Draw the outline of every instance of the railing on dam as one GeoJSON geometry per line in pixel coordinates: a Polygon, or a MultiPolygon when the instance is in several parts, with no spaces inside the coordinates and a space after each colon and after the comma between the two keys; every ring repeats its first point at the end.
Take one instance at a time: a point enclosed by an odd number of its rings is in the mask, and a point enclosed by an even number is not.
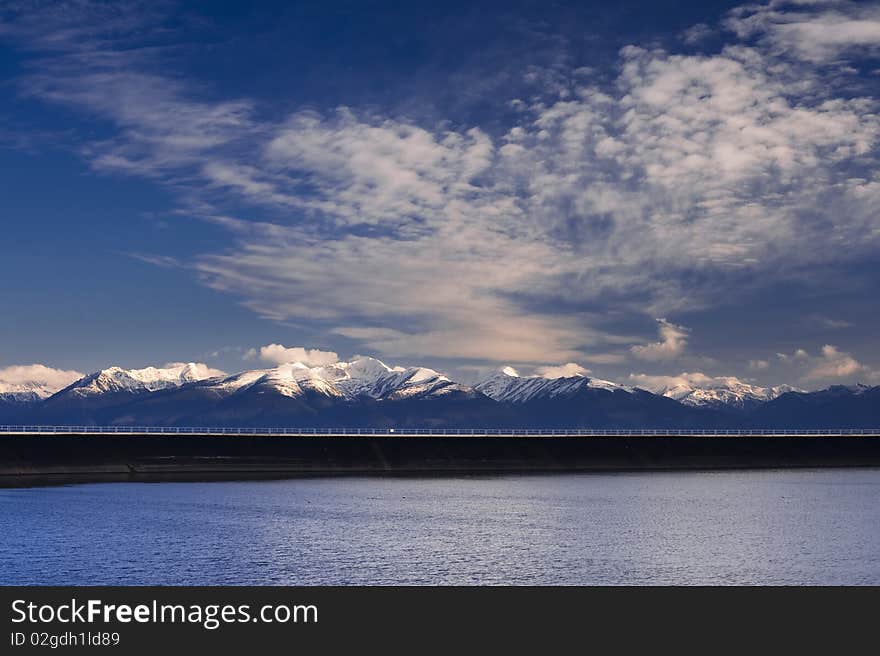
{"type": "Polygon", "coordinates": [[[176,427],[136,426],[85,426],[63,425],[54,426],[0,425],[0,434],[71,434],[190,435],[215,436],[236,435],[319,436],[503,436],[545,436],[598,437],[621,436],[626,437],[651,436],[880,436],[880,429],[854,429],[850,428],[830,429],[612,429],[533,429],[481,428],[465,429],[393,428],[271,428],[249,427],[176,427]]]}

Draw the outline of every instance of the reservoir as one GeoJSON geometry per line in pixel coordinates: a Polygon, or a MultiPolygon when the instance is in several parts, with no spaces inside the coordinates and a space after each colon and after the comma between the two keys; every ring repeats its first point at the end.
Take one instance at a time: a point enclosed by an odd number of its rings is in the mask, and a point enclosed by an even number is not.
{"type": "Polygon", "coordinates": [[[880,468],[598,472],[538,474],[322,477],[247,481],[94,483],[0,490],[0,584],[292,584],[880,584],[880,468]]]}

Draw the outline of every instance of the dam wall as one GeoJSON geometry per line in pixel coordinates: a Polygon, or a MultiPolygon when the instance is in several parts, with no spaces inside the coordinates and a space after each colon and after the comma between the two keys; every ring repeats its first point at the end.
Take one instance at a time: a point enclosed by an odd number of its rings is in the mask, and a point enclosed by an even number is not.
{"type": "Polygon", "coordinates": [[[183,480],[193,478],[277,477],[303,475],[468,473],[760,468],[880,466],[880,435],[570,435],[389,435],[252,435],[136,434],[20,433],[0,435],[0,486],[18,485],[37,480],[79,481],[94,480],[183,480]]]}

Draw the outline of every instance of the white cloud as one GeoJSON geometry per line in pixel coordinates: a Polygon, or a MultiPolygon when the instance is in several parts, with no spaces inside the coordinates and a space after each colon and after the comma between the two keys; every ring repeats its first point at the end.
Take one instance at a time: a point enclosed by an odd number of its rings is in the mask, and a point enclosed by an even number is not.
{"type": "Polygon", "coordinates": [[[636,385],[653,392],[679,387],[707,388],[717,384],[722,384],[729,381],[742,382],[734,377],[712,377],[700,372],[683,372],[677,375],[666,375],[630,374],[629,379],[636,385]]]}
{"type": "Polygon", "coordinates": [[[787,372],[790,377],[797,378],[815,387],[844,382],[874,382],[879,380],[878,371],[868,365],[861,362],[852,354],[842,350],[836,345],[826,344],[815,355],[802,348],[796,349],[793,354],[777,353],[781,366],[787,367],[787,372]]]}
{"type": "Polygon", "coordinates": [[[764,388],[759,387],[747,381],[734,376],[711,376],[701,372],[682,372],[676,375],[629,374],[629,378],[632,383],[637,386],[655,393],[670,393],[674,398],[687,392],[692,389],[714,389],[719,388],[737,390],[744,392],[761,393],[764,388]]]}
{"type": "Polygon", "coordinates": [[[591,363],[603,365],[607,365],[622,364],[628,360],[628,356],[621,353],[587,353],[582,356],[583,361],[591,363]]]}
{"type": "Polygon", "coordinates": [[[835,330],[853,327],[853,324],[845,320],[831,318],[820,315],[816,315],[811,319],[818,325],[826,329],[835,330]]]}
{"type": "Polygon", "coordinates": [[[463,132],[444,131],[437,134],[418,126],[388,119],[359,119],[349,109],[342,109],[329,119],[312,112],[299,113],[292,116],[270,141],[265,150],[266,163],[276,171],[299,179],[306,175],[318,200],[305,201],[308,207],[327,213],[336,220],[348,223],[370,223],[401,224],[403,228],[414,229],[412,218],[446,214],[456,202],[468,203],[467,198],[481,191],[472,184],[474,179],[488,167],[494,152],[494,147],[489,137],[476,127],[463,132]]]}
{"type": "Polygon", "coordinates": [[[753,360],[749,360],[748,365],[750,369],[755,370],[764,370],[768,369],[770,365],[768,361],[760,359],[753,360]]]}
{"type": "Polygon", "coordinates": [[[504,362],[514,360],[525,363],[544,362],[547,358],[562,359],[577,357],[580,353],[573,345],[606,337],[578,328],[571,319],[554,319],[518,314],[516,306],[508,304],[483,302],[482,307],[477,299],[462,297],[461,302],[426,308],[423,303],[415,302],[411,307],[434,325],[415,332],[405,332],[389,328],[360,328],[343,326],[332,329],[335,333],[360,340],[371,349],[380,353],[420,357],[429,354],[436,356],[504,362]]]}
{"type": "Polygon", "coordinates": [[[168,362],[163,365],[162,369],[187,369],[192,370],[198,380],[217,377],[224,377],[228,375],[225,371],[211,367],[204,363],[192,362],[168,362]]]}
{"type": "Polygon", "coordinates": [[[804,349],[798,348],[790,355],[783,353],[778,353],[776,354],[779,360],[783,362],[797,361],[801,361],[805,360],[809,358],[808,352],[804,349]]]}
{"type": "Polygon", "coordinates": [[[129,257],[157,267],[170,269],[183,268],[183,264],[176,258],[164,255],[157,255],[145,253],[128,253],[129,257]]]}
{"type": "Polygon", "coordinates": [[[733,10],[724,24],[742,37],[757,37],[777,51],[792,54],[813,62],[825,62],[859,51],[876,51],[880,46],[880,2],[852,2],[848,0],[822,0],[796,3],[780,0],[771,0],[765,3],[746,5],[733,10]]]}
{"type": "Polygon", "coordinates": [[[631,348],[631,352],[638,358],[651,361],[668,360],[676,358],[683,353],[687,344],[688,330],[682,326],[675,325],[662,318],[657,319],[659,326],[658,330],[660,341],[645,345],[636,345],[631,348]]]}
{"type": "Polygon", "coordinates": [[[14,3],[0,25],[0,34],[17,43],[24,49],[46,55],[19,81],[23,94],[80,109],[111,122],[117,130],[112,137],[89,143],[82,151],[94,168],[165,180],[202,163],[222,148],[252,132],[256,127],[250,116],[253,107],[251,101],[238,99],[213,101],[196,98],[188,84],[167,74],[169,49],[156,46],[155,37],[167,33],[163,3],[127,2],[102,3],[85,0],[71,3],[14,3]]]}
{"type": "MultiPolygon", "coordinates": [[[[760,284],[768,267],[776,278],[872,248],[878,217],[870,208],[880,195],[869,181],[839,183],[851,173],[836,167],[870,152],[880,135],[880,123],[865,99],[836,99],[797,104],[787,80],[759,52],[739,47],[714,56],[676,56],[632,47],[624,50],[616,93],[584,85],[575,98],[534,104],[508,135],[518,150],[501,153],[480,130],[431,130],[392,119],[361,117],[346,109],[331,117],[299,112],[273,133],[257,166],[235,169],[236,189],[267,207],[297,208],[298,214],[341,232],[317,238],[308,221],[285,225],[224,221],[242,236],[238,250],[204,257],[196,265],[207,285],[245,297],[246,305],[271,320],[324,320],[330,330],[362,340],[364,347],[393,356],[424,355],[533,362],[587,358],[587,347],[620,338],[590,327],[589,317],[534,312],[512,300],[523,291],[536,297],[563,292],[574,302],[612,296],[622,310],[658,312],[711,306],[718,296],[760,284]],[[348,230],[357,225],[377,226],[376,234],[348,230]],[[303,297],[323,298],[321,306],[301,304],[303,297]],[[700,286],[684,282],[693,271],[699,272],[700,286]],[[828,221],[804,219],[827,210],[828,221]],[[637,305],[629,297],[648,298],[637,305]],[[830,240],[836,249],[819,247],[830,240]],[[736,286],[726,280],[739,274],[736,286]]],[[[639,357],[661,359],[679,355],[686,339],[672,335],[670,340],[632,350],[639,357]]]]}
{"type": "Polygon", "coordinates": [[[579,376],[587,376],[593,372],[575,363],[568,363],[563,365],[538,367],[535,371],[536,374],[544,378],[551,379],[579,376]]]}
{"type": "Polygon", "coordinates": [[[695,46],[713,36],[714,36],[715,32],[710,26],[704,23],[699,23],[688,28],[682,32],[681,37],[682,41],[689,45],[695,46]]]}
{"type": "Polygon", "coordinates": [[[317,349],[308,349],[301,347],[288,347],[278,344],[270,344],[259,348],[259,356],[261,360],[276,365],[300,362],[308,366],[316,367],[336,363],[339,359],[337,353],[330,351],[324,351],[317,349]]]}
{"type": "MultiPolygon", "coordinates": [[[[876,98],[836,90],[837,72],[788,61],[779,45],[816,18],[802,6],[795,11],[775,2],[732,15],[730,25],[744,38],[712,53],[683,55],[634,45],[621,49],[614,79],[603,85],[575,71],[527,72],[536,83],[548,78],[542,92],[517,103],[517,118],[505,135],[495,138],[479,126],[421,125],[403,118],[344,108],[332,114],[293,110],[282,123],[260,122],[249,99],[215,99],[163,74],[153,50],[120,49],[114,38],[146,33],[152,17],[139,21],[115,11],[104,27],[86,27],[86,20],[59,25],[55,11],[14,28],[31,50],[50,51],[22,82],[28,94],[104,117],[116,127],[115,137],[85,149],[94,166],[162,180],[184,191],[188,209],[230,232],[237,242],[224,252],[202,254],[193,265],[204,284],[239,297],[258,315],[277,321],[303,321],[358,341],[368,350],[390,356],[425,355],[527,363],[620,360],[621,353],[589,354],[626,337],[601,328],[602,315],[548,310],[560,296],[573,306],[596,304],[651,316],[709,307],[764,284],[875,253],[880,239],[879,119],[876,98]],[[249,222],[218,209],[226,195],[264,211],[271,219],[249,222]],[[100,31],[100,38],[78,38],[87,29],[100,31]]],[[[658,343],[633,347],[631,354],[649,360],[671,359],[685,351],[686,330],[662,323],[658,343]]],[[[852,26],[837,22],[819,47],[844,40],[852,26]]],[[[871,15],[844,2],[833,6],[854,21],[872,21],[871,15]]],[[[800,36],[787,50],[811,51],[800,36]]]]}
{"type": "Polygon", "coordinates": [[[803,376],[807,380],[816,380],[850,378],[856,375],[869,372],[867,368],[848,353],[842,352],[834,345],[824,345],[821,350],[821,354],[808,372],[803,376]]]}
{"type": "Polygon", "coordinates": [[[13,365],[0,369],[0,387],[11,391],[20,390],[35,386],[50,392],[55,392],[69,385],[84,376],[83,373],[73,370],[63,370],[52,368],[42,364],[33,364],[29,365],[13,365]]]}

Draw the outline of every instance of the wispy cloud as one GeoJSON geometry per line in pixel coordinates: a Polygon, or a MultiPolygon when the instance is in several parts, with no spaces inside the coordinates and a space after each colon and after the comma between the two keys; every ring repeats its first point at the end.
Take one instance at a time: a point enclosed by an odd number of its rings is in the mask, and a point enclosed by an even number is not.
{"type": "MultiPolygon", "coordinates": [[[[224,251],[201,254],[192,266],[206,285],[234,295],[260,316],[283,322],[307,322],[328,333],[353,339],[372,352],[531,363],[641,359],[668,362],[685,351],[687,330],[661,319],[657,343],[637,344],[578,307],[613,307],[622,314],[655,316],[709,307],[775,280],[809,278],[813,269],[875,254],[880,238],[879,120],[876,96],[840,90],[838,72],[812,64],[872,47],[875,4],[770,2],[732,13],[725,24],[738,36],[717,53],[683,54],[634,45],[621,49],[610,81],[595,81],[577,69],[555,68],[539,95],[510,99],[518,112],[502,133],[477,126],[421,125],[401,117],[349,107],[321,112],[292,109],[281,121],[261,119],[258,104],[247,98],[217,98],[210,90],[163,71],[165,25],[160,11],[140,4],[131,11],[98,10],[82,3],[74,14],[27,12],[3,24],[3,32],[36,54],[21,88],[31,96],[77,108],[111,124],[114,135],[82,149],[94,168],[164,180],[180,193],[188,211],[230,231],[234,243],[224,251]],[[119,37],[136,35],[137,48],[121,48],[119,37]],[[572,310],[545,309],[561,297],[572,310]]],[[[695,47],[708,28],[697,27],[688,41],[695,47]]]]}
{"type": "Polygon", "coordinates": [[[837,319],[820,315],[815,315],[810,319],[817,325],[825,329],[834,330],[849,328],[854,327],[851,322],[841,319],[837,319]]]}
{"type": "Polygon", "coordinates": [[[173,176],[176,183],[184,170],[198,165],[203,159],[256,128],[250,118],[252,102],[240,99],[211,101],[197,96],[201,85],[168,75],[168,58],[175,50],[173,39],[174,29],[167,22],[171,3],[128,1],[109,3],[84,1],[60,3],[22,2],[10,6],[0,26],[0,33],[38,56],[18,83],[22,94],[84,110],[96,118],[109,122],[117,130],[111,138],[88,142],[81,151],[94,168],[157,178],[173,176]]]}
{"type": "Polygon", "coordinates": [[[142,262],[163,268],[173,269],[174,268],[183,268],[184,264],[178,259],[174,257],[160,254],[138,253],[134,252],[132,253],[128,253],[128,256],[142,262]]]}
{"type": "Polygon", "coordinates": [[[745,5],[732,11],[724,24],[742,37],[754,37],[779,54],[791,54],[818,63],[833,61],[855,50],[869,50],[876,53],[880,48],[880,8],[876,3],[846,0],[812,0],[799,2],[788,0],[772,0],[768,2],[745,5]]]}
{"type": "Polygon", "coordinates": [[[659,341],[644,345],[635,345],[631,349],[634,356],[641,359],[655,361],[675,359],[683,353],[687,345],[688,330],[682,326],[675,325],[664,318],[657,319],[659,336],[659,341]]]}
{"type": "Polygon", "coordinates": [[[686,45],[697,46],[709,38],[715,35],[716,31],[708,25],[704,23],[698,23],[688,28],[681,33],[680,38],[686,45]]]}
{"type": "Polygon", "coordinates": [[[258,350],[252,349],[245,354],[246,358],[258,357],[263,361],[275,365],[299,362],[308,366],[321,366],[336,363],[339,359],[338,353],[330,351],[323,351],[319,349],[309,349],[302,347],[288,347],[274,343],[262,347],[258,350]]]}

